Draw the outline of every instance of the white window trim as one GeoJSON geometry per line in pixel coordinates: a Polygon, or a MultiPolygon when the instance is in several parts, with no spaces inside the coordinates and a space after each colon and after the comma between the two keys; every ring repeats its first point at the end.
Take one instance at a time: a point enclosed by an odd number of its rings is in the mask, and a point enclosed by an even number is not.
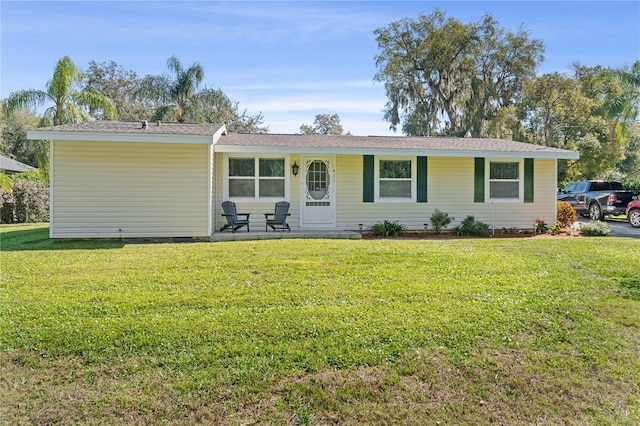
{"type": "Polygon", "coordinates": [[[524,203],[524,158],[517,159],[511,158],[485,158],[485,203],[524,203]],[[491,181],[490,176],[490,164],[493,162],[497,162],[518,163],[519,173],[518,184],[519,182],[519,198],[491,198],[490,193],[490,185],[491,181]]]}
{"type": "Polygon", "coordinates": [[[417,199],[417,158],[413,156],[375,156],[374,167],[374,202],[383,203],[415,203],[417,199]],[[380,197],[380,160],[411,161],[411,197],[380,197]]]}
{"type": "MultiPolygon", "coordinates": [[[[224,180],[223,189],[223,200],[240,201],[273,202],[285,200],[285,201],[289,201],[290,195],[290,162],[289,155],[279,154],[243,154],[225,153],[223,156],[223,176],[224,180]],[[259,184],[255,185],[255,197],[229,197],[229,158],[252,158],[256,160],[256,174],[259,173],[258,159],[284,159],[284,166],[285,170],[284,177],[285,182],[284,193],[284,197],[259,197],[259,184]]],[[[258,182],[260,178],[257,175],[253,177],[258,182]]]]}

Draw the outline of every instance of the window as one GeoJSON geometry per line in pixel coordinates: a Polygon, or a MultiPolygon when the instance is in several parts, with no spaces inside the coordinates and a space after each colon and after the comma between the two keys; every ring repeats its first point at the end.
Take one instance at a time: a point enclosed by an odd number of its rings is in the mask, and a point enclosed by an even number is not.
{"type": "Polygon", "coordinates": [[[228,178],[228,192],[227,196],[231,198],[285,198],[285,169],[285,158],[230,157],[228,157],[228,168],[227,172],[228,178]]]}
{"type": "Polygon", "coordinates": [[[404,158],[377,158],[376,177],[375,181],[376,185],[375,195],[377,201],[415,201],[416,195],[416,179],[415,160],[404,158]]]}
{"type": "Polygon", "coordinates": [[[494,160],[487,160],[489,168],[488,179],[488,189],[489,201],[523,201],[523,196],[522,161],[518,161],[506,160],[502,161],[494,160]]]}
{"type": "Polygon", "coordinates": [[[310,197],[316,200],[322,200],[327,196],[330,184],[330,177],[327,165],[324,161],[316,160],[309,164],[307,168],[306,179],[307,191],[310,197]]]}

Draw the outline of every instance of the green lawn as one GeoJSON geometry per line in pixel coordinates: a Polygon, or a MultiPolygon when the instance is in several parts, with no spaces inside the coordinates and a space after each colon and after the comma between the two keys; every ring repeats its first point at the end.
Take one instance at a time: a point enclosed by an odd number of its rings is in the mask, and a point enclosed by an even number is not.
{"type": "Polygon", "coordinates": [[[282,240],[218,243],[151,244],[113,241],[50,241],[45,225],[1,227],[0,333],[0,424],[392,424],[640,424],[640,240],[610,238],[557,238],[426,240],[282,240]]]}

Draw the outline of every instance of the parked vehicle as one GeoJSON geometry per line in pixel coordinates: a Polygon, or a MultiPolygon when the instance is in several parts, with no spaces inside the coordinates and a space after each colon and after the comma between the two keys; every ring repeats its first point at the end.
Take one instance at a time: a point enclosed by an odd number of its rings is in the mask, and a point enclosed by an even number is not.
{"type": "Polygon", "coordinates": [[[640,228],[640,200],[634,200],[627,205],[626,211],[626,215],[629,222],[633,227],[640,228]]]}
{"type": "Polygon", "coordinates": [[[626,206],[633,200],[637,198],[637,192],[625,190],[620,182],[614,181],[592,180],[573,183],[557,193],[557,200],[566,202],[572,205],[578,215],[588,216],[593,220],[603,220],[606,215],[620,215],[625,214],[626,206]]]}

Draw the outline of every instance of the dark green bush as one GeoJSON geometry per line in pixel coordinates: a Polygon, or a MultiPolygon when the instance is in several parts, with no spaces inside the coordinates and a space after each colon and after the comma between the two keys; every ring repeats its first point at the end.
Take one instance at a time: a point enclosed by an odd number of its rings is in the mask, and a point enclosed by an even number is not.
{"type": "Polygon", "coordinates": [[[455,218],[449,216],[447,212],[442,212],[438,209],[435,209],[431,217],[431,222],[433,227],[436,234],[440,234],[442,229],[452,222],[455,218]]]}
{"type": "Polygon", "coordinates": [[[15,221],[14,216],[15,207],[14,199],[12,195],[8,193],[0,191],[0,223],[12,223],[15,221]]]}
{"type": "Polygon", "coordinates": [[[465,218],[454,230],[457,236],[461,236],[466,235],[487,236],[489,233],[489,225],[479,221],[476,221],[474,217],[470,215],[465,218]]]}
{"type": "Polygon", "coordinates": [[[375,236],[398,236],[404,234],[406,231],[406,227],[397,221],[392,222],[384,219],[384,222],[378,222],[374,224],[369,227],[370,232],[375,236]]]}
{"type": "Polygon", "coordinates": [[[589,223],[583,224],[581,228],[583,235],[590,236],[607,236],[612,231],[607,223],[600,221],[590,221],[589,223]]]}
{"type": "Polygon", "coordinates": [[[545,233],[547,232],[549,228],[545,221],[540,219],[536,219],[535,226],[535,232],[538,233],[545,233]]]}
{"type": "Polygon", "coordinates": [[[29,222],[47,222],[49,219],[49,187],[46,183],[24,180],[16,180],[13,185],[13,195],[15,202],[15,220],[20,223],[29,222]]]}

